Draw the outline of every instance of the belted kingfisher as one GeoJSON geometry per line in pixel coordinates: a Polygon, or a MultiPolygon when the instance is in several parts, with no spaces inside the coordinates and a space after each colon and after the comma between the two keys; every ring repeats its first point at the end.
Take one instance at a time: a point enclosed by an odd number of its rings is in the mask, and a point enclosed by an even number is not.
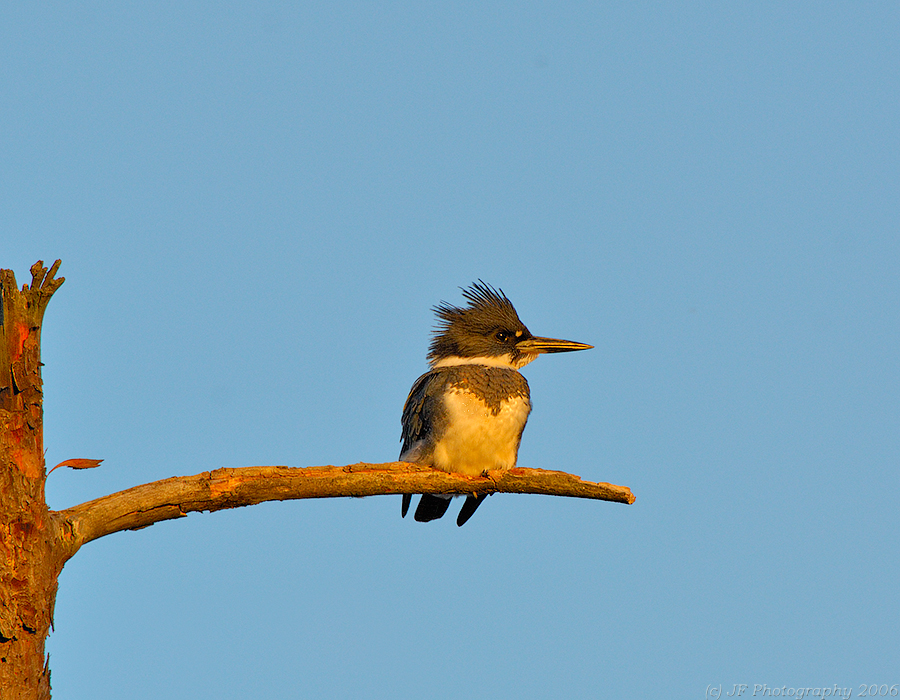
{"type": "MultiPolygon", "coordinates": [[[[469,304],[463,309],[444,302],[433,308],[439,321],[427,356],[431,370],[416,380],[406,400],[402,415],[401,461],[423,464],[448,472],[476,476],[490,470],[503,470],[515,467],[520,440],[531,409],[529,385],[518,370],[541,354],[591,349],[592,345],[571,341],[533,336],[519,318],[513,306],[504,293],[480,281],[462,291],[469,304]]],[[[423,494],[415,513],[415,520],[425,522],[443,517],[452,496],[423,494]]],[[[484,496],[468,495],[456,522],[460,527],[470,518],[483,500],[484,496]]],[[[413,495],[404,493],[401,514],[405,517],[413,495]]]]}

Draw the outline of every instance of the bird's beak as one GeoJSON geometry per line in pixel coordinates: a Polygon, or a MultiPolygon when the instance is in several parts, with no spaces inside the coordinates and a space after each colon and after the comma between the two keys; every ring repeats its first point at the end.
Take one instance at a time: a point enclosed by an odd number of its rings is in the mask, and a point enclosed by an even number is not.
{"type": "Polygon", "coordinates": [[[568,352],[581,350],[592,349],[592,345],[573,341],[541,337],[532,337],[521,341],[516,344],[516,348],[522,352],[531,354],[568,352]]]}

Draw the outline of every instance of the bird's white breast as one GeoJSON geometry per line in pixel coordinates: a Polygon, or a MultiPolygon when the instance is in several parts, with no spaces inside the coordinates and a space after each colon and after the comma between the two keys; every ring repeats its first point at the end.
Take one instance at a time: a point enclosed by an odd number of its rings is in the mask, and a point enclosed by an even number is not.
{"type": "Polygon", "coordinates": [[[434,448],[433,465],[442,470],[470,475],[478,475],[487,470],[507,469],[515,466],[520,438],[531,408],[529,399],[520,395],[501,402],[499,412],[493,412],[488,405],[471,392],[457,388],[447,393],[443,400],[450,421],[434,448]]]}

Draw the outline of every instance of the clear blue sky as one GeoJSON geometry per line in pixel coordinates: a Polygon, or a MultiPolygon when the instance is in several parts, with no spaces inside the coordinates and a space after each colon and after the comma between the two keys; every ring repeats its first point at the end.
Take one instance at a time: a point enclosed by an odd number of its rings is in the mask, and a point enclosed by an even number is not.
{"type": "Polygon", "coordinates": [[[402,403],[424,365],[434,303],[461,301],[459,288],[479,278],[503,288],[532,332],[593,343],[593,351],[543,358],[525,369],[535,406],[521,446],[520,463],[629,486],[638,497],[634,506],[535,496],[496,495],[460,530],[450,518],[426,526],[399,518],[400,497],[289,502],[190,517],[90,543],[67,565],[60,579],[55,631],[49,640],[55,697],[71,700],[117,698],[703,698],[709,686],[846,687],[900,683],[900,508],[900,325],[900,10],[896,3],[87,3],[10,4],[0,23],[0,264],[25,281],[34,260],[62,258],[66,282],[50,304],[43,333],[47,462],[80,456],[106,459],[98,471],[55,471],[46,488],[51,508],[62,508],[140,483],[227,466],[344,464],[397,458],[402,403]]]}

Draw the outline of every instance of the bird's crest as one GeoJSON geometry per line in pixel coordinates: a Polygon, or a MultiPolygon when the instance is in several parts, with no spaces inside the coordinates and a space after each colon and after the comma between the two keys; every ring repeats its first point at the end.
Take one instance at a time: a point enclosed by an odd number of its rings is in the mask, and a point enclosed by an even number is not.
{"type": "Polygon", "coordinates": [[[478,343],[477,347],[472,346],[473,341],[491,336],[498,331],[505,331],[518,337],[529,337],[530,333],[519,318],[513,305],[503,292],[480,280],[463,290],[463,295],[468,302],[467,307],[458,307],[443,301],[434,307],[437,323],[429,350],[428,359],[433,362],[438,359],[451,356],[470,357],[486,350],[490,354],[497,354],[508,351],[502,347],[492,350],[484,343],[478,343]]]}

